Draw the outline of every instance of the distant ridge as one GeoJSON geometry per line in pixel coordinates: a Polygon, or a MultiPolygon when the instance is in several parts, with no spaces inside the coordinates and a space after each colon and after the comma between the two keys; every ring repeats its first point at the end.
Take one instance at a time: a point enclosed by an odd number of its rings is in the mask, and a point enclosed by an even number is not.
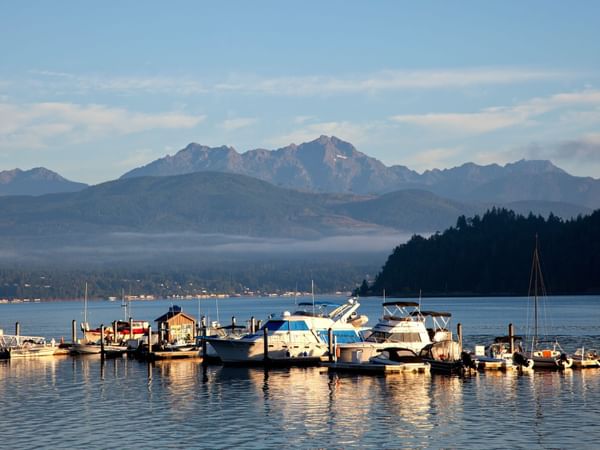
{"type": "Polygon", "coordinates": [[[127,172],[122,178],[145,176],[165,176],[207,171],[216,171],[246,175],[264,180],[279,186],[305,191],[332,193],[377,194],[407,189],[427,190],[441,196],[461,202],[502,203],[531,201],[568,203],[594,209],[600,207],[600,180],[573,176],[546,160],[522,160],[504,165],[493,164],[482,166],[470,162],[454,168],[428,170],[421,174],[402,165],[386,166],[382,162],[359,151],[351,144],[336,137],[321,136],[315,140],[298,145],[293,144],[274,150],[257,149],[239,153],[232,147],[223,146],[214,148],[193,143],[173,155],[158,159],[146,165],[127,172]]]}
{"type": "Polygon", "coordinates": [[[18,168],[0,172],[0,196],[15,195],[41,195],[53,193],[68,192],[75,192],[86,188],[87,184],[75,182],[66,179],[55,172],[42,167],[39,167],[24,171],[18,168]]]}

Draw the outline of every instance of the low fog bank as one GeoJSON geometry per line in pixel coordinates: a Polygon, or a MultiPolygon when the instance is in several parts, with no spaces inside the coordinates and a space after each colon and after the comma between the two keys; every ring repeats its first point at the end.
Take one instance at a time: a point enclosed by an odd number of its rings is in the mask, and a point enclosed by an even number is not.
{"type": "Polygon", "coordinates": [[[360,258],[383,258],[391,252],[395,246],[407,241],[411,235],[404,233],[376,233],[332,236],[311,240],[253,237],[220,234],[176,233],[155,234],[122,232],[97,236],[81,235],[68,235],[40,238],[0,239],[0,264],[5,267],[6,263],[33,266],[50,264],[54,267],[58,266],[95,267],[104,265],[135,264],[142,266],[157,266],[212,261],[229,261],[319,259],[360,258]]]}

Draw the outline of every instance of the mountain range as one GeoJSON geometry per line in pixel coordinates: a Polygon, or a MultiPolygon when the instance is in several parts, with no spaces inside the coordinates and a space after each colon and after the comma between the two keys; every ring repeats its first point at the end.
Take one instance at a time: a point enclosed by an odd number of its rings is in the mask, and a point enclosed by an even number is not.
{"type": "Polygon", "coordinates": [[[258,178],[276,185],[302,191],[336,193],[379,194],[406,189],[426,190],[441,196],[461,202],[502,203],[529,201],[560,202],[594,208],[600,207],[600,181],[592,178],[572,176],[546,160],[523,160],[501,166],[497,164],[483,166],[471,163],[448,169],[427,170],[421,174],[402,165],[386,166],[380,161],[359,151],[351,144],[335,137],[321,136],[316,140],[298,145],[293,144],[273,151],[262,149],[250,150],[240,154],[234,148],[225,146],[213,148],[193,143],[173,155],[158,159],[146,165],[125,173],[122,178],[145,176],[169,176],[204,171],[215,171],[240,174],[258,178]]]}

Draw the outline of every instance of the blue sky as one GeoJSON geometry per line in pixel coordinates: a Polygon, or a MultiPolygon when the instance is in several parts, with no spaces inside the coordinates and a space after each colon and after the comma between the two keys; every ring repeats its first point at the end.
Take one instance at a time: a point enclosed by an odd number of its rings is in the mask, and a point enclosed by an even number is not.
{"type": "Polygon", "coordinates": [[[41,2],[3,2],[0,13],[0,170],[45,166],[73,180],[94,183],[116,178],[128,170],[177,151],[192,141],[209,145],[233,145],[239,152],[261,147],[270,149],[311,140],[322,134],[339,136],[388,165],[402,164],[417,170],[450,167],[469,161],[481,163],[504,163],[521,159],[548,159],[572,173],[600,178],[600,2],[356,2],[352,1],[260,2],[41,2]]]}

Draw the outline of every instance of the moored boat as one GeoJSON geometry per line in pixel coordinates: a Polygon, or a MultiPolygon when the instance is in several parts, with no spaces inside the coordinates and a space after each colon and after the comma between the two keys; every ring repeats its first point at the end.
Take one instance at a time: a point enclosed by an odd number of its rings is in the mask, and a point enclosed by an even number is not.
{"type": "Polygon", "coordinates": [[[547,339],[541,339],[539,333],[539,320],[538,322],[540,296],[543,301],[547,296],[541,266],[538,244],[538,239],[536,234],[536,239],[531,270],[529,288],[529,297],[533,297],[533,304],[534,308],[533,317],[534,322],[533,327],[533,332],[530,337],[530,342],[528,351],[523,355],[534,361],[534,369],[563,370],[569,368],[573,365],[573,359],[566,354],[556,339],[551,340],[547,339]]]}
{"type": "Polygon", "coordinates": [[[335,340],[340,343],[347,342],[357,342],[363,340],[356,325],[356,311],[360,305],[356,298],[350,298],[347,302],[341,305],[324,302],[308,302],[299,304],[300,309],[292,314],[286,311],[278,318],[270,318],[258,332],[246,335],[238,339],[228,339],[210,337],[204,338],[214,349],[224,363],[259,363],[263,362],[291,364],[314,363],[319,361],[329,351],[328,330],[331,329],[335,340]],[[267,333],[267,344],[265,345],[264,337],[267,333]],[[267,351],[265,356],[265,346],[267,351]]]}

